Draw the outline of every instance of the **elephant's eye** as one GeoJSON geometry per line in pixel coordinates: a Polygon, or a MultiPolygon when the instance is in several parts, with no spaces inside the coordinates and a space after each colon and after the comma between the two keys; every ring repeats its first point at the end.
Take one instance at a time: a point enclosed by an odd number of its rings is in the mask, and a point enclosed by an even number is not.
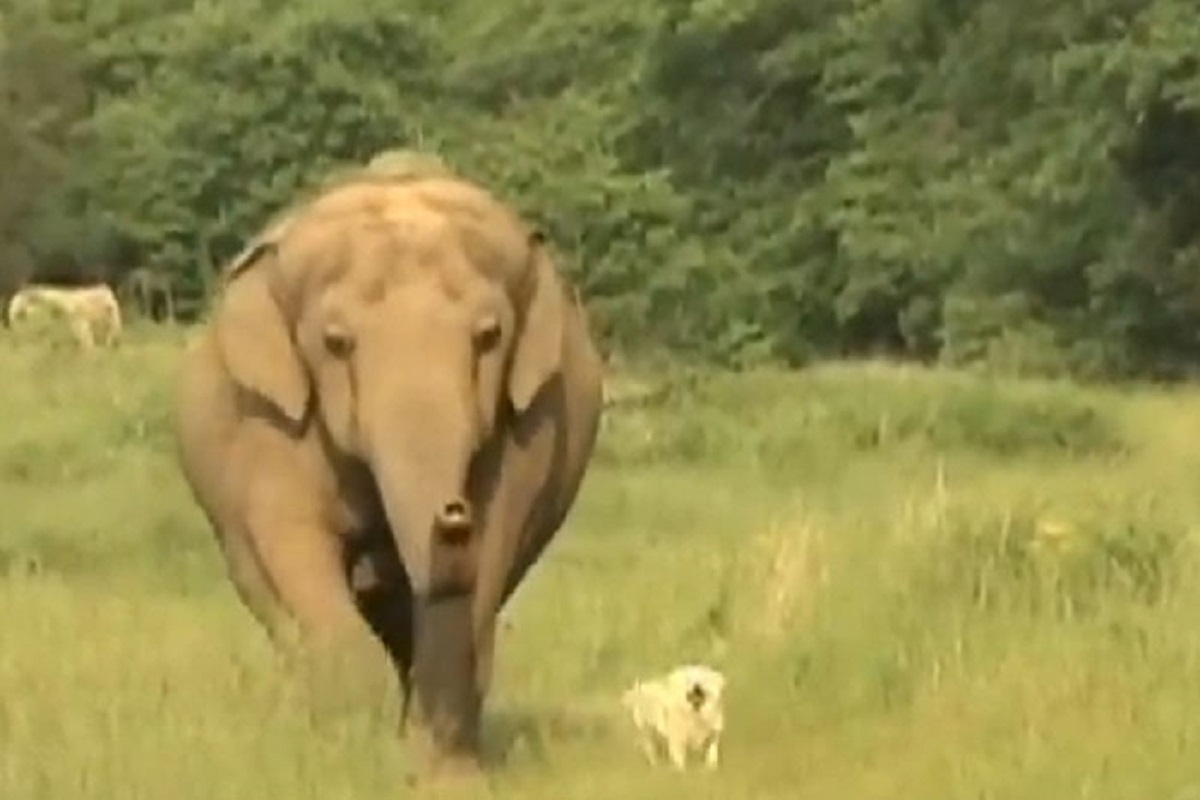
{"type": "Polygon", "coordinates": [[[348,357],[354,348],[354,341],[350,332],[341,326],[332,325],[327,328],[323,335],[324,345],[330,354],[339,358],[348,357]]]}
{"type": "Polygon", "coordinates": [[[474,336],[477,348],[482,352],[486,352],[496,346],[500,339],[501,327],[498,318],[487,316],[476,322],[474,336]]]}

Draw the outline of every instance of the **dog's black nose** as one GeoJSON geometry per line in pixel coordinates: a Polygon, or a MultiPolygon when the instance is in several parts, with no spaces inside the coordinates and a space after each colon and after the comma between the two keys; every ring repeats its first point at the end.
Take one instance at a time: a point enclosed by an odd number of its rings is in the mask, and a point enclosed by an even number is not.
{"type": "Polygon", "coordinates": [[[706,693],[702,686],[698,684],[693,684],[689,689],[686,696],[689,703],[694,709],[699,710],[704,703],[706,698],[706,693]]]}

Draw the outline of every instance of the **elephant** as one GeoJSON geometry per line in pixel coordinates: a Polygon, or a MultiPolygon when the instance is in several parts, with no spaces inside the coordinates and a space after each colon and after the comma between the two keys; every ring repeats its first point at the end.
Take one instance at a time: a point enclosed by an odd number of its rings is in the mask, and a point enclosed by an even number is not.
{"type": "Polygon", "coordinates": [[[374,670],[380,663],[400,697],[400,732],[426,745],[424,764],[482,772],[480,722],[491,679],[497,614],[566,520],[584,481],[602,415],[602,364],[580,294],[560,270],[545,235],[488,188],[448,169],[361,173],[322,187],[264,226],[222,270],[214,306],[181,357],[173,414],[177,460],[193,498],[209,522],[237,595],[277,644],[309,653],[357,652],[374,670]]]}

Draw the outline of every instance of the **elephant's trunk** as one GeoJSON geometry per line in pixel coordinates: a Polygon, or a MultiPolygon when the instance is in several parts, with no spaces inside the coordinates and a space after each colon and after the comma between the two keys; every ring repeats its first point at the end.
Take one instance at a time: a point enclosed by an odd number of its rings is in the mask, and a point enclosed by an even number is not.
{"type": "Polygon", "coordinates": [[[415,291],[396,295],[390,303],[382,306],[377,338],[358,342],[356,362],[363,368],[355,370],[358,430],[365,456],[369,462],[413,592],[418,598],[469,593],[475,582],[472,508],[466,487],[479,433],[472,377],[472,340],[454,335],[456,329],[447,327],[449,316],[437,312],[437,295],[415,291]]]}
{"type": "Polygon", "coordinates": [[[476,575],[477,531],[470,499],[466,491],[474,441],[470,415],[442,395],[438,401],[377,428],[377,450],[370,457],[383,504],[414,595],[413,612],[414,649],[410,675],[416,721],[436,754],[470,753],[476,750],[481,701],[475,679],[476,657],[472,611],[476,575]]]}
{"type": "Polygon", "coordinates": [[[413,591],[416,596],[435,597],[469,593],[475,585],[475,532],[474,509],[466,491],[471,454],[467,436],[462,434],[439,434],[437,422],[428,418],[410,422],[411,433],[382,437],[382,447],[371,462],[382,501],[413,591]],[[443,450],[420,443],[424,441],[438,442],[443,450]]]}
{"type": "Polygon", "coordinates": [[[473,599],[469,594],[449,597],[417,599],[414,619],[415,637],[414,660],[411,672],[411,685],[415,694],[413,706],[416,717],[436,756],[450,756],[477,753],[482,700],[476,680],[477,656],[472,614],[473,599]]]}

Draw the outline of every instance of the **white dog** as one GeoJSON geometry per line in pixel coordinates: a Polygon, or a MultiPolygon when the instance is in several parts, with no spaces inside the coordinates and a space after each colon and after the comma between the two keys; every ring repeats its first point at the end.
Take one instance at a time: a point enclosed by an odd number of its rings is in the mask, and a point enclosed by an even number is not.
{"type": "Polygon", "coordinates": [[[677,668],[661,678],[636,682],[622,694],[621,702],[631,717],[640,737],[642,748],[651,764],[658,762],[658,747],[664,745],[675,769],[684,770],[688,752],[704,749],[705,767],[712,769],[718,766],[720,739],[724,725],[723,696],[726,680],[723,674],[709,666],[689,664],[677,668]]]}

